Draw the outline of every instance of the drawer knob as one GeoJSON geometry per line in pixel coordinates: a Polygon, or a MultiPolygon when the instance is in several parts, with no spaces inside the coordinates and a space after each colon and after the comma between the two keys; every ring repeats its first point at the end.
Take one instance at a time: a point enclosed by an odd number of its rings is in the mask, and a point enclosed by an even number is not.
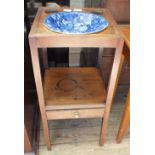
{"type": "Polygon", "coordinates": [[[79,112],[75,111],[77,112],[74,112],[74,116],[75,118],[79,118],[79,112]]]}

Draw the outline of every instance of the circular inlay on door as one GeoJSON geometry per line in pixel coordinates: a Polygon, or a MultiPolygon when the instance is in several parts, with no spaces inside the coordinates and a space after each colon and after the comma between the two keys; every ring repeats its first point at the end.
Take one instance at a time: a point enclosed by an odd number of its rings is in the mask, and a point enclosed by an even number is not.
{"type": "Polygon", "coordinates": [[[62,79],[57,82],[56,87],[56,88],[65,92],[72,91],[78,87],[78,85],[77,81],[73,79],[69,79],[65,78],[66,79],[62,79]]]}

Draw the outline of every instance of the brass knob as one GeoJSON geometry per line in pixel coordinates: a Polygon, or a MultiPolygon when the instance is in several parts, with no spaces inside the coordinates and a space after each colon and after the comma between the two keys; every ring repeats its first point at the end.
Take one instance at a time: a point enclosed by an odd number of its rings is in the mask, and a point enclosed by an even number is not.
{"type": "Polygon", "coordinates": [[[77,110],[75,113],[74,111],[74,116],[75,118],[79,118],[79,112],[77,110]]]}

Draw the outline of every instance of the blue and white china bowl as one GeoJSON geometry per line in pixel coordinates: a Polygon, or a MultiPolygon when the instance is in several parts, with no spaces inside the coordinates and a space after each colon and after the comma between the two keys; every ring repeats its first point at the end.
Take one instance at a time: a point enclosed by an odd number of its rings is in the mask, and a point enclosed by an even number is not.
{"type": "Polygon", "coordinates": [[[54,13],[46,17],[44,21],[44,25],[50,30],[56,32],[70,34],[89,34],[98,32],[103,30],[108,27],[108,23],[102,16],[90,13],[78,12],[73,11],[71,12],[64,12],[54,13]]]}

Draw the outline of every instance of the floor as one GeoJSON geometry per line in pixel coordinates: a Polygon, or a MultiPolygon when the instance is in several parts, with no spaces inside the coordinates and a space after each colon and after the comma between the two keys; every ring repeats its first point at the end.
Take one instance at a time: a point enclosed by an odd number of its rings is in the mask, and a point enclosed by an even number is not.
{"type": "Polygon", "coordinates": [[[72,120],[50,121],[49,124],[50,132],[52,139],[53,146],[52,147],[52,151],[48,151],[47,148],[44,143],[42,125],[40,128],[39,144],[38,148],[37,155],[105,155],[129,155],[130,153],[130,135],[129,128],[121,144],[116,144],[115,140],[119,125],[121,117],[123,110],[125,97],[119,98],[116,97],[114,103],[112,107],[108,129],[107,137],[106,138],[106,142],[104,146],[99,146],[99,139],[102,120],[100,119],[90,119],[72,120]]]}

